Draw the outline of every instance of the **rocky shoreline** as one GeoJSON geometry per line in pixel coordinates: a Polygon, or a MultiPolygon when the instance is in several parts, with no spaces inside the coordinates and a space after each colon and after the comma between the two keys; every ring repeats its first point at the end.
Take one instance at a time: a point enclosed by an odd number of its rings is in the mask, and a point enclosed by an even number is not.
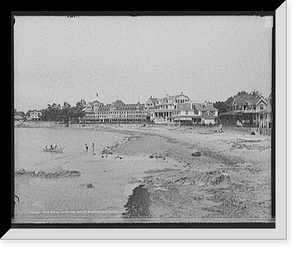
{"type": "Polygon", "coordinates": [[[18,176],[26,176],[44,178],[52,178],[73,177],[77,177],[81,176],[81,172],[73,170],[65,170],[53,172],[46,172],[42,170],[40,171],[27,171],[24,169],[20,169],[22,170],[15,171],[15,175],[18,176]]]}

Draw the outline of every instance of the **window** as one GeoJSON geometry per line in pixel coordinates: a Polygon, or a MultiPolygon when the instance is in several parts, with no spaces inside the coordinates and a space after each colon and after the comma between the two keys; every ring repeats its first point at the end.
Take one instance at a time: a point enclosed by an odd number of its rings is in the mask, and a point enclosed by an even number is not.
{"type": "Polygon", "coordinates": [[[262,104],[260,104],[260,110],[263,110],[264,109],[264,105],[262,104]]]}

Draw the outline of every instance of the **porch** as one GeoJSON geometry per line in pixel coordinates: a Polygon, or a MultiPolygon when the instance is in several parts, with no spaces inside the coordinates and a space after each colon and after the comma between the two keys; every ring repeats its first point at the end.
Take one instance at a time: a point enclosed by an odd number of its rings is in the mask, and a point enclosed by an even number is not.
{"type": "Polygon", "coordinates": [[[238,111],[240,112],[229,112],[223,113],[219,115],[219,121],[221,124],[228,125],[236,125],[236,124],[238,121],[242,123],[244,125],[242,126],[247,126],[258,127],[259,125],[259,113],[257,112],[242,112],[238,111]]]}

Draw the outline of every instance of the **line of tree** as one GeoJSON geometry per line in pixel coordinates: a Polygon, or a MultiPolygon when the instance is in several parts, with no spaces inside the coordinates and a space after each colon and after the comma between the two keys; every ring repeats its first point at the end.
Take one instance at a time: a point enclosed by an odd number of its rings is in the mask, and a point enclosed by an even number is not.
{"type": "MultiPolygon", "coordinates": [[[[71,106],[69,103],[65,102],[62,105],[54,103],[52,105],[48,103],[48,107],[40,110],[42,113],[41,120],[44,121],[54,121],[58,122],[67,123],[71,122],[78,123],[83,118],[85,114],[83,110],[86,104],[85,100],[83,99],[82,99],[78,102],[77,102],[75,106],[71,106]]],[[[29,110],[26,114],[22,111],[18,111],[14,108],[14,116],[19,115],[23,117],[29,117],[32,110],[29,110]]]]}
{"type": "Polygon", "coordinates": [[[48,106],[46,109],[42,109],[41,111],[42,113],[41,120],[46,121],[52,121],[61,122],[65,123],[74,122],[78,123],[84,116],[85,115],[84,110],[83,110],[86,104],[85,100],[82,99],[81,101],[77,102],[75,106],[72,107],[69,103],[65,102],[62,105],[54,103],[52,105],[48,104],[48,106]]]}
{"type": "Polygon", "coordinates": [[[17,109],[14,109],[14,116],[20,116],[24,118],[26,115],[23,111],[17,111],[17,109]]]}

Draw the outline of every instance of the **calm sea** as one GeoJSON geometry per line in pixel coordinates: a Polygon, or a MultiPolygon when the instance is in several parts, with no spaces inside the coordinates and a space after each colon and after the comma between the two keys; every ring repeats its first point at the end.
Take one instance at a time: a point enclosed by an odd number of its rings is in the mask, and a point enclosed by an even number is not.
{"type": "Polygon", "coordinates": [[[83,129],[37,128],[15,128],[15,170],[21,169],[38,172],[42,170],[46,172],[64,170],[76,170],[81,172],[81,176],[74,178],[41,178],[25,176],[19,176],[15,177],[15,194],[19,197],[20,201],[15,204],[15,222],[91,222],[104,221],[109,218],[117,219],[121,217],[123,206],[124,197],[119,185],[123,183],[121,179],[116,177],[108,162],[104,162],[101,155],[103,148],[123,139],[124,135],[117,133],[106,132],[83,129]],[[44,152],[41,147],[52,145],[65,146],[65,152],[62,154],[56,154],[44,152]],[[89,183],[93,184],[96,188],[86,188],[89,183]],[[95,144],[95,155],[93,154],[91,144],[95,144]],[[89,152],[85,151],[85,144],[89,145],[89,152]]]}

